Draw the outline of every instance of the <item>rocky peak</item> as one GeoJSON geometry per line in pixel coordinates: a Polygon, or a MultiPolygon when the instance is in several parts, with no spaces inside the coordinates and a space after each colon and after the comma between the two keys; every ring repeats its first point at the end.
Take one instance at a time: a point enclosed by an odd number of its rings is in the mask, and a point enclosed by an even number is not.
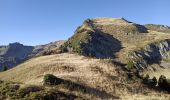
{"type": "Polygon", "coordinates": [[[16,42],[14,43],[10,43],[9,46],[23,46],[25,45],[18,43],[20,42],[16,42]]]}

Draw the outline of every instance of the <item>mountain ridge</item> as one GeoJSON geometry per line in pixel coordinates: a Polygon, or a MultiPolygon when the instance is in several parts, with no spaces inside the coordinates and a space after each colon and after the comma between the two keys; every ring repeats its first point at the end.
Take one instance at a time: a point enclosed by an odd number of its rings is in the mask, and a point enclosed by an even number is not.
{"type": "Polygon", "coordinates": [[[58,49],[61,44],[63,44],[64,41],[55,41],[57,42],[52,42],[48,44],[35,46],[26,46],[17,42],[13,43],[8,44],[10,45],[5,46],[1,46],[0,49],[0,69],[2,69],[2,67],[7,66],[9,68],[11,68],[31,58],[38,56],[40,56],[51,53],[56,53],[58,52],[53,52],[58,49]]]}

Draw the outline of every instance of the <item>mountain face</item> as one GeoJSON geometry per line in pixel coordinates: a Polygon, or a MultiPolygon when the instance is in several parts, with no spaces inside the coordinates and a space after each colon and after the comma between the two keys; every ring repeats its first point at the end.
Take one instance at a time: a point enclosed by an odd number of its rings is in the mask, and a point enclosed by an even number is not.
{"type": "MultiPolygon", "coordinates": [[[[161,74],[158,72],[163,69],[160,69],[165,67],[166,71],[170,69],[167,67],[170,63],[170,33],[170,29],[168,26],[162,25],[158,25],[152,24],[142,25],[131,22],[123,18],[97,18],[95,19],[86,19],[82,25],[78,27],[73,36],[66,41],[61,47],[62,52],[72,52],[77,53],[81,55],[93,57],[98,58],[102,58],[106,59],[109,58],[113,59],[118,62],[124,64],[128,70],[132,71],[136,70],[135,74],[141,71],[151,74],[149,73],[153,72],[153,76],[159,77],[161,74]],[[151,72],[155,69],[158,69],[158,71],[151,72]],[[131,65],[131,67],[128,66],[131,65]],[[147,71],[150,70],[149,72],[147,71]]],[[[169,74],[166,74],[167,77],[169,77],[169,74]]],[[[164,73],[165,69],[161,72],[164,73]]]]}
{"type": "Polygon", "coordinates": [[[118,19],[112,18],[98,18],[96,19],[89,19],[85,20],[82,26],[78,27],[74,34],[62,47],[62,51],[76,52],[83,55],[88,56],[90,56],[100,58],[112,58],[115,56],[114,53],[119,51],[121,48],[121,41],[124,41],[133,42],[135,38],[132,37],[135,35],[137,35],[141,33],[147,33],[147,29],[144,26],[130,22],[126,20],[123,18],[116,18],[118,19]]]}
{"type": "Polygon", "coordinates": [[[33,57],[40,56],[47,54],[57,53],[57,50],[64,41],[55,41],[57,42],[52,42],[48,44],[44,45],[34,46],[36,47],[32,46],[24,46],[23,44],[17,43],[12,43],[7,46],[0,46],[0,68],[1,70],[3,66],[6,66],[10,68],[16,66],[18,64],[23,62],[24,61],[33,57]],[[53,52],[54,51],[56,52],[53,52]]]}
{"type": "Polygon", "coordinates": [[[4,66],[12,67],[20,63],[28,58],[28,57],[32,52],[34,48],[35,47],[29,46],[25,46],[19,43],[12,43],[7,46],[5,46],[1,47],[0,56],[0,68],[2,68],[4,66]]]}

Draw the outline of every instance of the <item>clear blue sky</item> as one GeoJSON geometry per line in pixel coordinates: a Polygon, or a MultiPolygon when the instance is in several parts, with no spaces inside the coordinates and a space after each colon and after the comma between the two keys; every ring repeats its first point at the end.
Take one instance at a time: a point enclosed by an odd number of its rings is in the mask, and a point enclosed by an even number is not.
{"type": "Polygon", "coordinates": [[[170,0],[0,0],[0,45],[14,42],[18,42],[29,45],[34,45],[47,43],[52,41],[68,39],[71,35],[72,36],[77,26],[81,25],[83,21],[88,18],[101,17],[123,17],[130,21],[142,24],[151,23],[170,25],[170,0]]]}

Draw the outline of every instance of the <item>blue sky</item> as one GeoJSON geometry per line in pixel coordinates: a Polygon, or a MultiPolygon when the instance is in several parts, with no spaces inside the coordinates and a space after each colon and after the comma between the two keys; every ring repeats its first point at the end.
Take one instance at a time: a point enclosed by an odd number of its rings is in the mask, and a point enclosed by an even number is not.
{"type": "Polygon", "coordinates": [[[88,18],[103,17],[123,17],[130,21],[142,24],[150,23],[170,25],[170,0],[0,0],[0,45],[2,45],[14,42],[19,42],[28,45],[35,45],[48,43],[52,41],[68,39],[71,35],[72,36],[77,26],[81,25],[83,21],[88,18]]]}

